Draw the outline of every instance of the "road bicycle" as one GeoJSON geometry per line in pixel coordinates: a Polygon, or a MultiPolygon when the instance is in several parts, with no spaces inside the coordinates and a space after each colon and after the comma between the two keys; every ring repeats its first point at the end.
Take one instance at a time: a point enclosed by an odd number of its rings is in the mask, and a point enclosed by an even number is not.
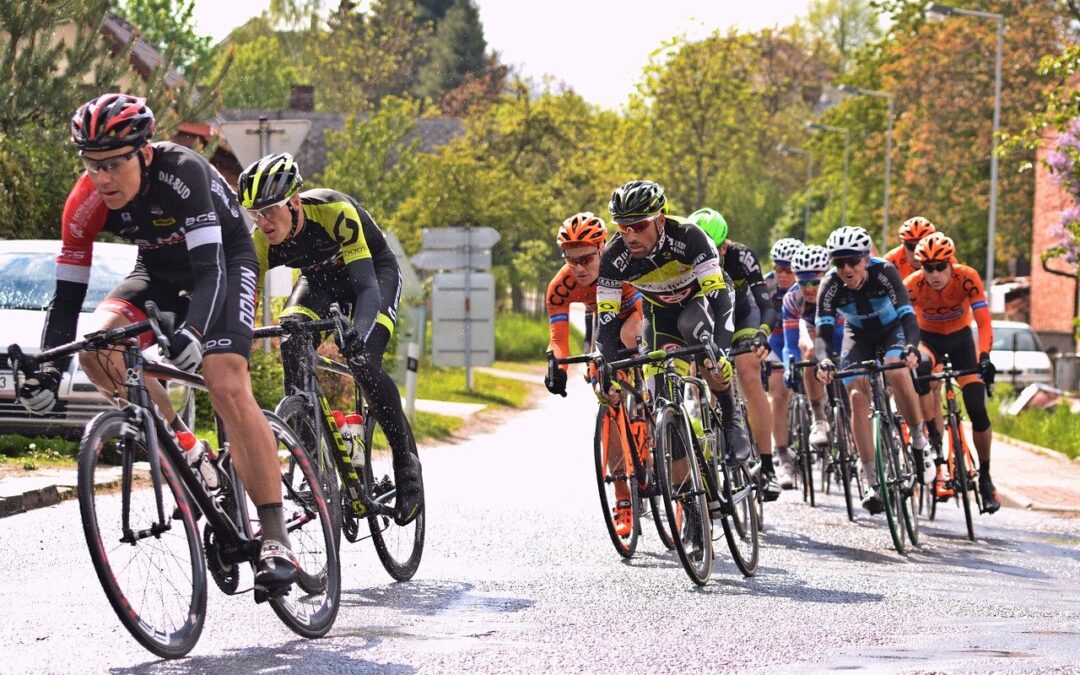
{"type": "Polygon", "coordinates": [[[831,494],[833,484],[839,484],[842,488],[847,514],[850,521],[855,521],[855,504],[856,498],[861,502],[864,494],[857,452],[851,422],[850,401],[841,379],[835,377],[826,387],[828,402],[826,409],[826,418],[831,429],[830,443],[822,463],[822,482],[824,494],[831,494]]]}
{"type": "MultiPolygon", "coordinates": [[[[286,395],[274,411],[296,434],[314,461],[335,527],[336,542],[342,534],[352,543],[368,538],[360,536],[360,522],[365,520],[379,559],[392,578],[399,581],[411,580],[419,566],[424,547],[426,515],[423,505],[415,519],[405,526],[399,526],[394,520],[396,488],[393,478],[392,452],[383,438],[376,437],[377,423],[347,365],[317,354],[316,343],[324,331],[334,331],[341,337],[346,329],[344,317],[336,305],[331,307],[331,318],[315,321],[283,321],[278,325],[259,328],[254,331],[255,339],[291,336],[304,340],[305,346],[302,362],[302,387],[300,392],[286,395]],[[363,418],[363,438],[351,438],[352,448],[347,447],[318,377],[318,371],[332,373],[353,383],[355,413],[363,418]],[[359,466],[352,460],[363,457],[359,466]]],[[[411,452],[416,452],[411,429],[403,417],[411,452]]]]}
{"type": "MultiPolygon", "coordinates": [[[[963,376],[982,373],[979,368],[954,370],[950,361],[945,361],[942,371],[919,377],[924,381],[941,381],[943,385],[946,411],[944,419],[949,446],[948,457],[941,457],[940,448],[934,462],[939,466],[948,464],[948,478],[936,477],[933,486],[924,491],[929,520],[935,520],[938,500],[947,500],[950,494],[963,509],[968,539],[975,541],[972,501],[980,513],[985,513],[978,485],[979,467],[971,451],[962,427],[962,415],[956,396],[956,380],[963,376]]],[[[986,389],[988,396],[992,389],[987,385],[986,389]]]]}
{"type": "Polygon", "coordinates": [[[7,349],[13,371],[27,377],[41,364],[86,351],[121,348],[126,370],[126,403],[114,392],[117,408],[99,413],[87,426],[79,445],[77,490],[82,523],[92,561],[104,591],[122,624],[144,648],[165,659],[185,656],[197,643],[205,621],[207,600],[207,570],[223,593],[233,595],[253,590],[256,602],[268,601],[279,618],[296,633],[309,639],[324,636],[335,622],[340,600],[340,569],[329,512],[312,462],[289,427],[275,414],[264,411],[274,437],[281,468],[281,500],[293,551],[302,567],[296,583],[274,595],[239,584],[245,567],[253,568],[259,556],[262,532],[257,513],[236,471],[224,427],[217,418],[218,451],[202,458],[215,466],[219,485],[210,489],[197,468],[190,465],[174,432],[149,397],[144,377],[178,381],[206,391],[204,378],[143,357],[136,336],[151,330],[157,343],[167,350],[171,331],[163,330],[156,307],[148,302],[146,308],[148,319],[119,328],[91,333],[80,340],[29,356],[14,344],[7,349]],[[122,469],[119,484],[97,479],[114,457],[122,469]],[[198,521],[205,520],[200,537],[198,521]]]}
{"type": "Polygon", "coordinates": [[[834,379],[868,375],[871,395],[871,419],[876,469],[878,476],[878,493],[884,507],[894,547],[900,554],[907,554],[909,537],[912,545],[918,545],[919,532],[918,523],[919,495],[917,491],[918,481],[913,454],[909,444],[905,443],[901,429],[902,420],[893,407],[884,376],[885,371],[908,367],[905,361],[883,364],[874,359],[854,363],[834,374],[834,379]]]}
{"type": "MultiPolygon", "coordinates": [[[[794,379],[795,387],[790,394],[788,408],[789,447],[792,452],[795,466],[797,482],[801,488],[804,501],[812,507],[816,506],[814,479],[814,464],[819,454],[824,454],[824,450],[815,449],[810,442],[810,432],[812,421],[812,414],[810,401],[806,394],[805,387],[801,373],[801,369],[816,367],[816,360],[796,361],[793,355],[789,355],[788,369],[794,379]]],[[[822,490],[825,484],[823,471],[822,490]]]]}

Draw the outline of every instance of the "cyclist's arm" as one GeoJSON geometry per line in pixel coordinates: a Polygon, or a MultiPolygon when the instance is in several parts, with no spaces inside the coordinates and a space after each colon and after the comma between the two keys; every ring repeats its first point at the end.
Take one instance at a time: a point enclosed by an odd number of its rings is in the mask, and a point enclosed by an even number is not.
{"type": "Polygon", "coordinates": [[[212,168],[206,162],[188,161],[184,158],[173,167],[175,181],[190,188],[186,198],[182,198],[171,189],[161,185],[159,189],[174,200],[178,220],[182,222],[193,281],[191,297],[184,324],[202,336],[224,309],[227,280],[221,223],[212,196],[212,168]]]}
{"type": "Polygon", "coordinates": [[[920,338],[920,331],[916,314],[910,300],[910,297],[897,269],[890,265],[886,265],[884,272],[884,282],[891,301],[895,307],[903,329],[906,345],[918,346],[920,338]]]}
{"type": "MultiPolygon", "coordinates": [[[[570,303],[568,299],[569,292],[564,283],[564,268],[552,280],[549,284],[546,297],[546,306],[549,318],[549,329],[550,337],[547,349],[557,358],[564,358],[569,356],[569,315],[570,303]]],[[[565,370],[569,367],[564,364],[560,367],[565,370]]]]}
{"type": "Polygon", "coordinates": [[[826,276],[819,288],[817,299],[817,307],[815,321],[817,332],[815,343],[815,354],[818,361],[835,358],[834,341],[838,312],[835,303],[836,295],[839,291],[841,282],[831,271],[826,276]]]}
{"type": "Polygon", "coordinates": [[[968,296],[978,331],[978,354],[989,353],[992,349],[993,336],[991,315],[981,279],[974,270],[970,270],[966,275],[969,286],[968,296]]]}
{"type": "Polygon", "coordinates": [[[801,312],[798,307],[794,292],[789,291],[784,297],[782,310],[785,350],[785,354],[799,354],[800,325],[802,321],[801,312]]]}
{"type": "Polygon", "coordinates": [[[726,279],[715,247],[704,232],[696,227],[688,227],[687,232],[687,251],[702,293],[706,298],[713,316],[715,327],[714,341],[716,348],[726,355],[730,347],[734,329],[733,316],[733,303],[729,283],[726,279]]]}
{"type": "Polygon", "coordinates": [[[762,331],[769,332],[777,319],[777,314],[771,299],[769,287],[764,280],[759,262],[753,252],[747,247],[741,254],[746,273],[745,281],[749,292],[759,309],[762,331]]]}
{"type": "Polygon", "coordinates": [[[350,202],[344,200],[341,204],[341,219],[333,228],[331,234],[341,246],[342,256],[349,274],[355,296],[353,308],[353,327],[362,340],[366,340],[375,326],[383,302],[369,245],[363,232],[377,230],[373,220],[366,210],[356,207],[350,202]]]}
{"type": "Polygon", "coordinates": [[[616,239],[603,250],[596,293],[597,309],[597,348],[606,360],[610,361],[616,358],[620,342],[620,327],[618,319],[622,301],[622,273],[616,268],[614,261],[621,251],[625,250],[620,240],[616,239]]]}

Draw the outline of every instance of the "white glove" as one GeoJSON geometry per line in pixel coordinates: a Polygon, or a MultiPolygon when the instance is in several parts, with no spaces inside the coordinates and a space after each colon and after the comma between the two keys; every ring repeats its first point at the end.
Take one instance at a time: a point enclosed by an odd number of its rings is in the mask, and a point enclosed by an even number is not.
{"type": "Polygon", "coordinates": [[[165,358],[177,368],[189,372],[194,372],[201,364],[203,356],[203,343],[196,331],[188,327],[184,327],[174,334],[170,349],[170,354],[165,358]]]}

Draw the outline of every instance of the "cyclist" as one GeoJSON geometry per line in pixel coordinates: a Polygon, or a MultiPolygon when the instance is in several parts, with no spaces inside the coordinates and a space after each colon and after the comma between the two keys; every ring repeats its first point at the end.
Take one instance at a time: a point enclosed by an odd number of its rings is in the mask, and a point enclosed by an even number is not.
{"type": "MultiPolygon", "coordinates": [[[[144,303],[152,299],[163,311],[174,312],[179,323],[166,358],[179,369],[193,371],[202,365],[212,404],[227,429],[236,466],[257,509],[264,533],[255,578],[256,586],[274,596],[295,581],[298,567],[283,519],[280,486],[281,477],[272,432],[253,395],[248,366],[254,316],[256,256],[234,192],[204,158],[188,148],[167,141],[152,142],[156,119],[143,98],[112,92],[87,101],[73,114],[70,133],[85,169],[66,199],[62,221],[62,250],[57,260],[55,296],[48,307],[42,349],[71,341],[90,277],[93,243],[103,231],[135,243],[139,247],[134,270],[99,304],[94,317],[99,328],[112,329],[145,320],[144,303]]],[[[79,362],[99,390],[110,396],[123,388],[125,369],[120,351],[81,353],[79,362]]],[[[26,380],[17,396],[33,412],[43,414],[53,407],[64,364],[47,365],[26,380]]],[[[184,430],[159,383],[147,381],[149,392],[174,429],[184,430]]]]}
{"type": "MultiPolygon", "coordinates": [[[[884,352],[884,361],[890,364],[904,359],[910,369],[918,365],[919,326],[906,290],[894,266],[882,259],[869,256],[872,240],[864,228],[845,226],[831,232],[826,245],[834,267],[825,276],[818,291],[816,355],[818,359],[816,377],[826,385],[834,378],[836,353],[833,340],[838,313],[845,317],[847,329],[843,342],[840,366],[876,358],[879,350],[884,352]]],[[[870,394],[867,377],[861,376],[844,380],[851,397],[853,432],[869,488],[862,504],[872,514],[880,513],[884,507],[877,491],[877,477],[869,416],[870,394]]],[[[934,478],[934,464],[927,449],[919,404],[910,373],[907,369],[895,369],[884,372],[900,412],[908,423],[917,466],[923,466],[922,479],[927,485],[934,478]]]]}
{"type": "Polygon", "coordinates": [[[769,338],[777,316],[774,308],[756,256],[746,245],[728,239],[729,226],[721,214],[710,208],[702,208],[690,215],[688,219],[707,233],[716,246],[723,270],[732,278],[735,289],[735,297],[733,347],[740,348],[746,346],[752,350],[733,357],[735,370],[738,377],[740,392],[746,402],[749,415],[749,423],[762,460],[763,496],[768,502],[779,497],[781,486],[777,481],[772,454],[772,410],[761,379],[761,364],[769,351],[769,338]]]}
{"type": "MultiPolygon", "coordinates": [[[[733,299],[715,248],[706,234],[687,220],[665,214],[667,201],[663,188],[653,181],[633,180],[614,190],[608,207],[619,231],[602,253],[597,293],[597,344],[606,361],[614,359],[619,342],[617,317],[620,311],[623,281],[629,282],[641,291],[644,298],[642,335],[649,348],[664,348],[689,344],[711,344],[716,348],[719,376],[706,369],[705,376],[714,392],[722,413],[725,438],[734,456],[745,463],[750,457],[749,438],[738,414],[730,384],[732,369],[726,355],[730,346],[733,329],[733,299]]],[[[615,387],[605,393],[611,401],[618,400],[615,387]]]]}
{"type": "MultiPolygon", "coordinates": [[[[330,189],[300,190],[304,182],[295,159],[285,152],[266,156],[246,167],[237,180],[241,203],[257,226],[252,235],[257,256],[260,288],[267,270],[280,265],[301,270],[282,312],[282,320],[306,321],[328,316],[331,304],[338,303],[353,319],[340,347],[353,375],[369,403],[371,412],[385,433],[392,450],[396,487],[395,520],[400,526],[410,523],[419,512],[423,501],[421,464],[406,423],[397,386],[382,367],[383,353],[395,327],[402,279],[395,256],[373,218],[352,197],[330,189]]],[[[313,338],[308,334],[294,334],[281,342],[286,394],[300,390],[302,379],[302,362],[313,338]]]]}
{"type": "MultiPolygon", "coordinates": [[[[586,310],[586,331],[584,351],[590,351],[593,337],[597,284],[600,268],[600,255],[607,240],[607,230],[604,221],[590,212],[582,212],[568,218],[564,221],[557,234],[557,243],[566,262],[549,284],[546,299],[549,321],[550,339],[547,352],[555,359],[569,357],[569,310],[572,303],[583,303],[586,310]]],[[[641,332],[641,294],[631,284],[623,284],[619,318],[621,345],[630,348],[634,347],[641,332]]],[[[545,378],[545,385],[552,394],[565,395],[567,366],[563,365],[553,371],[553,379],[545,378]]]]}
{"type": "MultiPolygon", "coordinates": [[[[953,367],[961,371],[979,367],[982,376],[968,375],[958,378],[968,416],[972,425],[972,434],[979,457],[979,487],[985,510],[992,513],[1000,509],[1000,502],[990,476],[990,461],[992,438],[991,422],[987,414],[984,381],[992,385],[995,370],[990,358],[992,339],[992,322],[982,282],[977,272],[971,267],[953,262],[956,250],[952,240],[939,231],[923,239],[916,248],[915,255],[922,268],[907,278],[905,284],[918,318],[923,356],[919,371],[923,376],[940,367],[946,355],[953,367]],[[978,350],[970,326],[973,316],[978,328],[978,350]]],[[[932,391],[928,382],[916,383],[929,431],[932,436],[944,429],[939,381],[932,391]]],[[[948,497],[950,493],[939,493],[939,497],[948,497]]]]}
{"type": "MultiPolygon", "coordinates": [[[[791,355],[797,360],[808,360],[815,357],[817,299],[819,287],[823,276],[830,266],[828,250],[824,247],[815,245],[803,246],[792,261],[792,268],[798,281],[783,297],[783,323],[785,342],[783,350],[783,361],[785,368],[782,375],[786,383],[793,383],[794,374],[786,368],[791,355]]],[[[811,403],[812,423],[808,441],[813,445],[828,445],[830,428],[826,418],[826,401],[824,388],[809,370],[803,370],[803,380],[807,396],[811,403]]],[[[837,315],[833,340],[834,352],[841,352],[844,330],[844,315],[837,315]]],[[[793,465],[784,465],[785,473],[791,472],[789,479],[793,487],[795,469],[793,465]]]]}
{"type": "MultiPolygon", "coordinates": [[[[773,262],[773,269],[764,277],[777,319],[774,323],[770,334],[767,361],[780,364],[784,349],[784,329],[781,317],[783,309],[783,297],[796,281],[796,276],[791,267],[792,261],[803,246],[803,242],[793,238],[784,238],[777,241],[771,249],[770,256],[773,262]]],[[[789,389],[785,384],[783,370],[770,369],[765,386],[771,403],[775,452],[782,468],[780,483],[782,489],[794,488],[794,466],[788,450],[789,436],[787,413],[789,398],[789,389]]]]}
{"type": "Polygon", "coordinates": [[[895,266],[902,280],[919,269],[920,264],[913,254],[918,243],[924,238],[936,232],[936,227],[926,218],[917,215],[905,221],[898,230],[901,244],[888,251],[883,258],[895,266]]]}

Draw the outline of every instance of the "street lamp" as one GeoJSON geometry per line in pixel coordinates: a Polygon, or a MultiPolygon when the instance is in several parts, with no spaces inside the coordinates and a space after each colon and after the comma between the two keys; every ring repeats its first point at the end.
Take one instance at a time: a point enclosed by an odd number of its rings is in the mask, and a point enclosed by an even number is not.
{"type": "Polygon", "coordinates": [[[884,187],[883,210],[882,250],[888,250],[889,214],[889,204],[892,158],[894,103],[894,95],[891,93],[855,87],[847,84],[842,84],[837,88],[841,91],[853,95],[868,96],[887,99],[887,121],[885,182],[884,187]]]}
{"type": "Polygon", "coordinates": [[[836,133],[843,133],[845,137],[843,167],[843,190],[842,213],[842,225],[846,227],[847,223],[846,217],[848,197],[848,185],[849,181],[848,177],[849,157],[850,135],[850,130],[846,128],[831,126],[808,121],[805,124],[806,129],[816,131],[826,131],[836,133]]]}
{"type": "Polygon", "coordinates": [[[782,143],[777,145],[776,150],[785,156],[802,155],[807,157],[807,176],[804,201],[804,223],[802,240],[805,242],[808,237],[808,233],[810,214],[810,204],[809,195],[810,185],[812,178],[813,152],[809,150],[793,147],[782,143]]]}
{"type": "Polygon", "coordinates": [[[1002,14],[951,7],[931,2],[925,11],[944,17],[957,16],[969,16],[994,20],[997,25],[992,143],[991,166],[991,184],[988,226],[988,238],[985,283],[987,290],[992,285],[994,274],[998,169],[997,149],[1000,120],[1004,28],[1004,18],[1002,14]]]}

